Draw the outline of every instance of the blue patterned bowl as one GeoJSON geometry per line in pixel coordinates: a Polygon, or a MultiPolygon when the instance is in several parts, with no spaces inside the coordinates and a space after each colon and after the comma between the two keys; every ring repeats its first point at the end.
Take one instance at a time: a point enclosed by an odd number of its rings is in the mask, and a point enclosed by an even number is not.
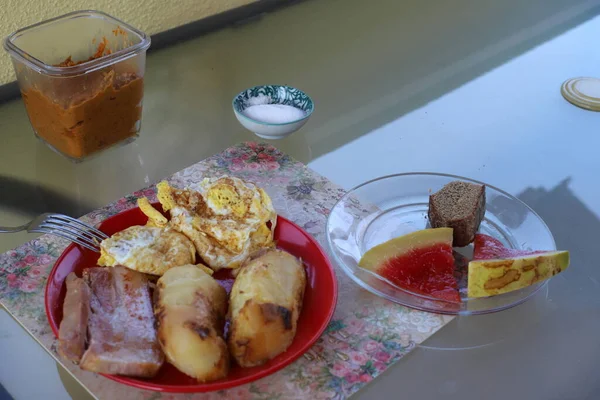
{"type": "Polygon", "coordinates": [[[314,103],[310,97],[300,90],[288,86],[276,85],[263,85],[247,89],[243,91],[234,97],[232,104],[234,112],[238,120],[244,127],[253,132],[259,137],[267,139],[281,139],[300,129],[308,120],[314,110],[314,103]],[[300,119],[283,123],[269,123],[256,120],[251,118],[244,114],[244,110],[250,106],[261,104],[276,104],[289,105],[305,111],[305,116],[300,119]]]}

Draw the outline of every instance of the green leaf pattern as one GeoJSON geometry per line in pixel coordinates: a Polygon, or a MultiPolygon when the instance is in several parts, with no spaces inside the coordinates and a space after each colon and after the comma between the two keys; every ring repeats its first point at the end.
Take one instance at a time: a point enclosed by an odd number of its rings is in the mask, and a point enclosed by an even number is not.
{"type": "Polygon", "coordinates": [[[311,113],[314,109],[314,105],[312,99],[302,91],[288,86],[276,85],[266,85],[264,86],[258,86],[245,90],[235,97],[233,104],[234,109],[238,112],[243,112],[248,106],[258,104],[278,104],[289,105],[301,109],[307,113],[311,113]]]}

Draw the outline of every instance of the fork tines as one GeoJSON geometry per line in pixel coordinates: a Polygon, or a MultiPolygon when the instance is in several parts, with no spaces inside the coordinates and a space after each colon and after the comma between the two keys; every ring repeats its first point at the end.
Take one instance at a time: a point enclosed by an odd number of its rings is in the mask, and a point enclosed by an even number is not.
{"type": "Polygon", "coordinates": [[[100,248],[99,243],[108,237],[107,235],[93,227],[86,224],[74,218],[65,215],[55,214],[48,214],[40,224],[33,230],[42,233],[50,233],[62,237],[78,244],[92,251],[99,252],[100,248]]]}

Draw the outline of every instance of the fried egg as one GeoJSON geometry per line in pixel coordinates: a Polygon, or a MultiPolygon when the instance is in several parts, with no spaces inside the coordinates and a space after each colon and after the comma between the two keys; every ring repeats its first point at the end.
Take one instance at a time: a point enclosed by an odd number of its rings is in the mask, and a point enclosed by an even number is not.
{"type": "Polygon", "coordinates": [[[151,226],[132,226],[115,234],[100,243],[101,253],[98,263],[99,266],[115,266],[120,265],[144,273],[161,276],[172,267],[195,263],[196,251],[194,244],[183,234],[174,230],[151,226]]]}
{"type": "Polygon", "coordinates": [[[159,211],[154,208],[146,197],[142,197],[137,199],[137,204],[140,209],[148,218],[147,226],[164,227],[168,224],[167,218],[162,215],[159,211]]]}
{"type": "Polygon", "coordinates": [[[262,248],[274,246],[273,237],[277,216],[269,196],[263,189],[237,178],[227,176],[216,179],[207,178],[199,183],[182,190],[170,187],[167,182],[161,182],[158,186],[158,198],[164,209],[170,211],[171,218],[170,225],[191,239],[203,260],[213,269],[239,267],[251,253],[262,248]]]}

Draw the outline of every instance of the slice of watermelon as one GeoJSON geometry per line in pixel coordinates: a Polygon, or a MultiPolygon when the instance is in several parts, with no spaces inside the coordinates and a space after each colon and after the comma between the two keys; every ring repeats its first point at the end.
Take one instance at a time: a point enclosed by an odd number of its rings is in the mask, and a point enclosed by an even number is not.
{"type": "Polygon", "coordinates": [[[526,251],[507,248],[496,238],[483,234],[479,233],[475,235],[474,244],[473,260],[502,259],[544,253],[544,251],[526,251]]]}
{"type": "Polygon", "coordinates": [[[565,270],[569,266],[570,258],[568,251],[524,251],[506,248],[499,240],[484,234],[477,234],[474,243],[474,256],[468,267],[468,297],[485,297],[505,293],[524,288],[549,278],[565,270]]]}
{"type": "Polygon", "coordinates": [[[460,302],[460,297],[454,273],[454,260],[452,246],[452,228],[437,228],[418,231],[390,240],[371,249],[364,254],[359,263],[360,267],[372,271],[398,287],[417,293],[444,300],[455,302],[460,302]]]}

